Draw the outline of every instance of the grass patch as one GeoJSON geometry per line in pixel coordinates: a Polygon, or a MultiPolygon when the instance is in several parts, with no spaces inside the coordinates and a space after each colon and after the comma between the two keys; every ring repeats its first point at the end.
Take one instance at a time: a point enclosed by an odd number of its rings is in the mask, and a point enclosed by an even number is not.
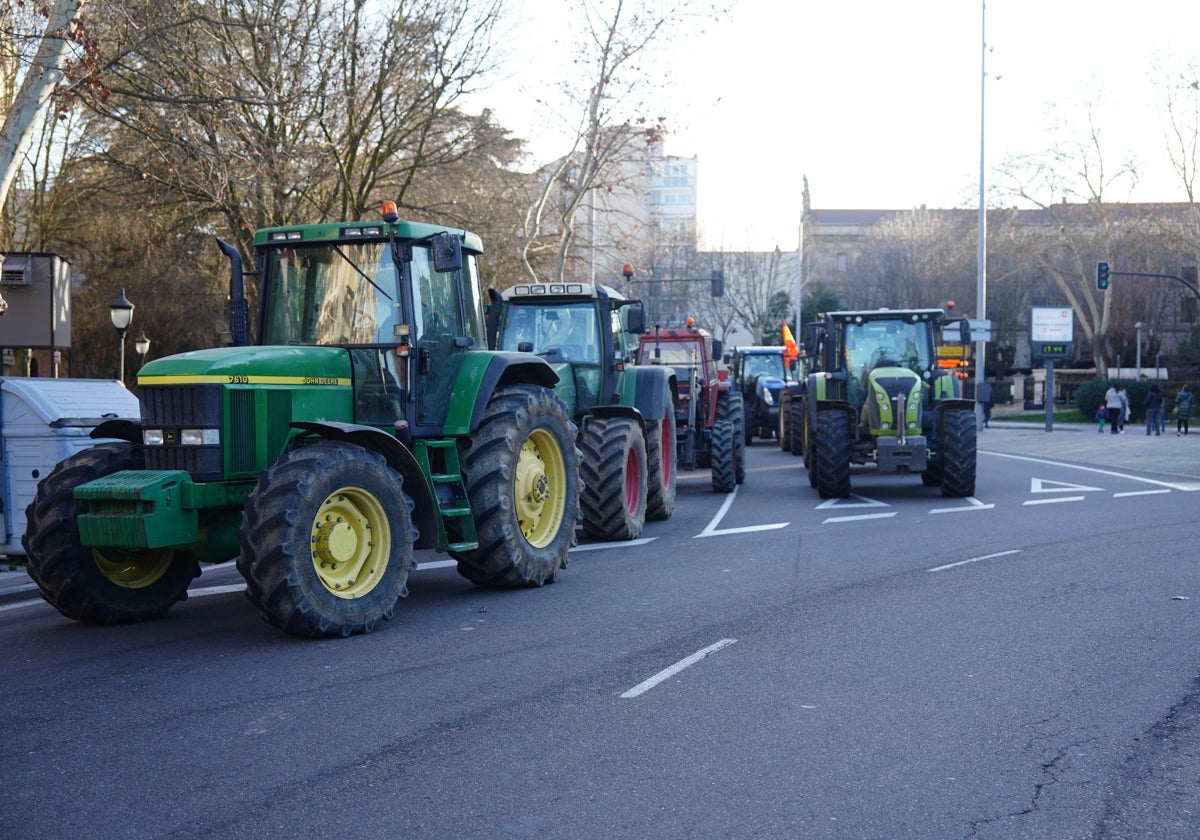
{"type": "MultiPolygon", "coordinates": [[[[1076,410],[1055,410],[1052,417],[1055,421],[1067,423],[1096,423],[1095,419],[1076,410]]],[[[994,414],[992,419],[1002,421],[1006,420],[1028,422],[1044,422],[1046,415],[1044,411],[1029,413],[1025,413],[1013,415],[1009,414],[1000,415],[994,414]]]]}

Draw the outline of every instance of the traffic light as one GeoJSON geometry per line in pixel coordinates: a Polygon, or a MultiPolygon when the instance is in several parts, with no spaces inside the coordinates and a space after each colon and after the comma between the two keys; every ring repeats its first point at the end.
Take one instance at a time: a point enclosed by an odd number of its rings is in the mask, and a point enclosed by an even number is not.
{"type": "Polygon", "coordinates": [[[723,297],[724,293],[724,280],[723,271],[718,269],[713,271],[711,279],[711,295],[714,297],[723,297]]]}
{"type": "Polygon", "coordinates": [[[1102,291],[1108,290],[1110,283],[1110,269],[1108,261],[1098,261],[1096,272],[1096,286],[1097,290],[1102,291]]]}

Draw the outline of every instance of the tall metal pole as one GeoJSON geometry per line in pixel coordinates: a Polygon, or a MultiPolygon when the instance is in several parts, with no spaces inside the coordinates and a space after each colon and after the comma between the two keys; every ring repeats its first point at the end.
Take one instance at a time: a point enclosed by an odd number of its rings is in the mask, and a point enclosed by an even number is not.
{"type": "MultiPolygon", "coordinates": [[[[977,279],[977,318],[986,319],[986,224],[985,183],[985,110],[986,60],[987,47],[986,36],[986,0],[981,0],[981,74],[980,97],[980,152],[979,185],[977,279]]],[[[976,359],[975,393],[979,394],[985,378],[985,342],[979,339],[976,343],[975,353],[976,359]]],[[[977,402],[976,407],[977,429],[983,429],[983,405],[977,402]]]]}
{"type": "Polygon", "coordinates": [[[802,337],[804,328],[802,317],[803,264],[804,252],[804,223],[802,217],[799,227],[799,242],[797,254],[796,293],[796,316],[797,320],[796,331],[796,335],[802,337]]]}

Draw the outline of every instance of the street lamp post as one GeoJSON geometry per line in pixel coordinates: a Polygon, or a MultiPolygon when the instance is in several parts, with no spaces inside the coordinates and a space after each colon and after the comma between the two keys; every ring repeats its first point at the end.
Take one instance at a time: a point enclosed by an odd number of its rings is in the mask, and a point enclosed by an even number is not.
{"type": "Polygon", "coordinates": [[[145,364],[146,358],[151,342],[146,336],[143,330],[140,336],[135,341],[135,349],[140,358],[139,369],[145,364]]]}
{"type": "Polygon", "coordinates": [[[125,296],[123,287],[119,296],[110,306],[110,315],[112,322],[118,333],[119,339],[118,372],[118,380],[124,385],[124,344],[125,334],[132,320],[134,305],[125,296]]]}
{"type": "Polygon", "coordinates": [[[1135,323],[1136,337],[1136,378],[1141,379],[1141,358],[1142,340],[1141,338],[1143,325],[1140,321],[1135,323]]]}

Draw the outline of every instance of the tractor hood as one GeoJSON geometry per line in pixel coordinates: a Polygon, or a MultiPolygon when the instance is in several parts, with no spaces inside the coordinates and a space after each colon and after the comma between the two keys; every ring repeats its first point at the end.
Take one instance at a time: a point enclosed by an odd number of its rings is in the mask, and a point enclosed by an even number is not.
{"type": "Polygon", "coordinates": [[[168,380],[171,384],[257,384],[280,385],[351,385],[351,365],[347,350],[337,347],[297,346],[272,346],[268,347],[225,347],[188,352],[147,362],[140,370],[137,378],[138,386],[160,384],[168,380]]]}

